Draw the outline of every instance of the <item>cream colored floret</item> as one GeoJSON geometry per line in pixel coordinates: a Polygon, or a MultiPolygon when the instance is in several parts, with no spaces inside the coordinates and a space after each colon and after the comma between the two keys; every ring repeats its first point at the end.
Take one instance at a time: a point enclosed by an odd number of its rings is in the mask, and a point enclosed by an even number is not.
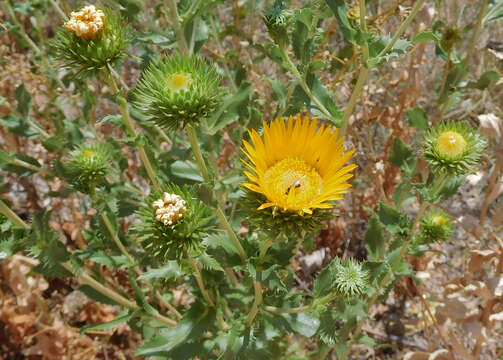
{"type": "Polygon", "coordinates": [[[155,208],[156,220],[161,222],[165,225],[172,225],[181,219],[182,219],[186,211],[186,202],[179,195],[167,193],[165,192],[162,198],[157,200],[153,202],[153,207],[155,208]]]}
{"type": "Polygon", "coordinates": [[[104,25],[105,15],[102,10],[96,9],[94,5],[90,5],[84,7],[78,11],[72,12],[69,20],[63,26],[67,29],[75,33],[77,36],[88,40],[93,38],[103,29],[104,25]]]}

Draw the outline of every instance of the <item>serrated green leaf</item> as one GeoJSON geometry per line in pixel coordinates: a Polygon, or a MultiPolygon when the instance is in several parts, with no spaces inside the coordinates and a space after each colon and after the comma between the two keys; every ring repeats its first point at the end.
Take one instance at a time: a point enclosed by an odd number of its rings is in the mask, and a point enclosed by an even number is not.
{"type": "Polygon", "coordinates": [[[306,337],[310,337],[314,336],[320,325],[320,321],[317,317],[312,315],[308,313],[302,313],[298,314],[294,314],[292,315],[288,314],[282,315],[289,324],[291,326],[292,330],[306,337]]]}
{"type": "Polygon", "coordinates": [[[155,279],[159,278],[163,280],[166,280],[179,277],[183,275],[183,273],[177,261],[173,260],[168,261],[166,266],[158,269],[151,269],[145,272],[137,278],[140,280],[145,279],[155,279]]]}
{"type": "Polygon", "coordinates": [[[482,90],[486,89],[491,83],[493,83],[497,82],[500,78],[500,76],[498,72],[493,70],[488,70],[483,73],[477,81],[470,81],[466,86],[466,88],[473,88],[477,89],[482,90]]]}
{"type": "Polygon", "coordinates": [[[86,325],[80,329],[80,336],[91,330],[96,331],[107,331],[112,330],[124,323],[126,323],[133,318],[136,314],[135,312],[131,312],[128,308],[119,313],[113,320],[107,322],[95,325],[86,325]]]}
{"type": "Polygon", "coordinates": [[[392,164],[400,168],[407,173],[409,173],[414,169],[415,165],[416,159],[412,151],[408,146],[404,144],[402,140],[396,137],[394,137],[392,145],[392,149],[388,158],[392,164]]]}
{"type": "Polygon", "coordinates": [[[379,260],[384,253],[386,245],[386,240],[384,234],[384,230],[382,224],[381,224],[377,215],[373,215],[370,219],[368,223],[368,227],[364,237],[365,242],[365,246],[367,250],[369,256],[369,260],[379,260]]]}
{"type": "Polygon", "coordinates": [[[31,97],[30,93],[26,90],[24,83],[23,83],[17,87],[14,93],[14,96],[17,102],[17,111],[21,114],[22,114],[24,118],[26,118],[28,114],[31,107],[31,97]]]}
{"type": "Polygon", "coordinates": [[[414,44],[427,42],[432,41],[438,44],[441,40],[434,32],[430,31],[423,31],[419,33],[414,37],[413,42],[414,44]]]}
{"type": "Polygon", "coordinates": [[[218,261],[209,255],[203,253],[198,256],[198,260],[200,260],[204,267],[205,268],[209,270],[217,271],[221,271],[223,272],[224,270],[220,264],[219,265],[218,261]]]}
{"type": "Polygon", "coordinates": [[[198,182],[202,182],[203,178],[202,177],[197,169],[197,165],[191,162],[187,161],[182,161],[178,160],[171,164],[170,168],[172,173],[176,176],[182,179],[186,179],[198,182]]]}
{"type": "Polygon", "coordinates": [[[415,128],[421,130],[428,130],[429,128],[428,118],[426,112],[422,107],[417,106],[413,108],[406,110],[406,112],[407,118],[410,124],[415,128]]]}
{"type": "Polygon", "coordinates": [[[408,232],[410,225],[410,221],[407,215],[382,202],[379,202],[378,209],[378,214],[380,222],[383,224],[387,231],[393,234],[403,234],[408,232]]]}
{"type": "Polygon", "coordinates": [[[358,31],[352,26],[347,17],[348,9],[347,5],[345,0],[325,0],[328,5],[333,12],[337,20],[343,34],[345,40],[349,42],[355,42],[358,31]]]}

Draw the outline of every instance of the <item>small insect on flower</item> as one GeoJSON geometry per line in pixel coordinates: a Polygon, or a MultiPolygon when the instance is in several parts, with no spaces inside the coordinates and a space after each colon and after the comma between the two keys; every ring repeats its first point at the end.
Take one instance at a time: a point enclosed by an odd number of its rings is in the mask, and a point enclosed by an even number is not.
{"type": "Polygon", "coordinates": [[[459,175],[468,173],[471,169],[479,160],[486,146],[486,141],[473,129],[468,125],[462,122],[455,123],[451,122],[442,124],[431,130],[425,137],[425,142],[424,155],[426,159],[433,167],[434,171],[454,174],[459,175]]]}
{"type": "Polygon", "coordinates": [[[172,194],[165,192],[161,198],[153,202],[153,207],[155,208],[156,220],[162,222],[164,225],[169,226],[174,224],[182,219],[186,211],[186,201],[176,194],[172,194]]]}
{"type": "Polygon", "coordinates": [[[265,200],[257,209],[261,210],[272,207],[285,212],[294,212],[300,215],[311,214],[317,209],[328,209],[333,207],[330,201],[342,199],[342,194],[346,193],[352,184],[344,183],[354,175],[349,172],[356,168],[356,164],[343,165],[353,156],[354,150],[346,152],[343,143],[344,138],[338,138],[338,131],[330,126],[318,125],[317,120],[299,116],[286,121],[282,118],[276,120],[269,124],[264,123],[264,129],[263,140],[255,130],[250,131],[251,143],[243,141],[244,145],[243,152],[249,160],[241,160],[251,171],[244,172],[250,181],[243,184],[245,188],[264,196],[265,200]]]}
{"type": "Polygon", "coordinates": [[[84,7],[78,11],[72,12],[70,18],[63,26],[67,29],[75,33],[79,37],[84,39],[89,40],[93,38],[99,34],[102,30],[104,26],[105,19],[105,15],[102,10],[98,9],[93,5],[89,5],[84,7]]]}

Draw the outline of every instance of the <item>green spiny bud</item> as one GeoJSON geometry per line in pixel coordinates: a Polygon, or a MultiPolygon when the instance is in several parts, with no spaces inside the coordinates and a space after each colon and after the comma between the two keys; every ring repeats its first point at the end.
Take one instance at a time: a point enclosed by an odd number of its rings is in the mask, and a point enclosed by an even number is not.
{"type": "Polygon", "coordinates": [[[425,138],[424,155],[426,159],[432,166],[434,171],[438,173],[446,173],[456,175],[462,175],[470,172],[472,167],[477,164],[486,146],[486,142],[481,135],[464,122],[450,122],[441,124],[436,127],[426,134],[425,138]]]}
{"type": "Polygon", "coordinates": [[[187,186],[181,188],[175,185],[164,185],[160,192],[156,191],[151,193],[137,212],[139,222],[134,228],[134,232],[138,234],[143,247],[146,252],[162,264],[169,259],[180,259],[187,256],[192,251],[199,251],[202,246],[202,240],[213,228],[213,222],[214,218],[210,209],[197,198],[192,188],[187,186]]]}
{"type": "Polygon", "coordinates": [[[80,191],[87,193],[93,193],[95,188],[103,182],[108,173],[109,165],[112,160],[112,151],[108,145],[103,143],[96,143],[94,144],[87,144],[79,146],[69,154],[68,163],[66,167],[68,180],[72,185],[80,191]]]}
{"type": "Polygon", "coordinates": [[[291,12],[285,9],[285,5],[283,0],[276,0],[273,5],[270,6],[264,15],[263,19],[266,26],[268,30],[270,35],[276,43],[280,46],[286,46],[289,41],[288,32],[287,32],[289,23],[292,15],[291,12]]]}
{"type": "Polygon", "coordinates": [[[56,35],[56,39],[51,42],[55,57],[65,63],[65,67],[71,69],[77,69],[77,75],[89,76],[96,74],[111,67],[116,67],[125,55],[125,53],[131,42],[131,38],[129,28],[123,25],[121,17],[109,11],[98,9],[91,5],[83,8],[76,12],[72,12],[70,20],[63,25],[64,29],[58,29],[56,35]]]}
{"type": "Polygon", "coordinates": [[[433,210],[424,216],[422,220],[421,225],[420,231],[418,236],[418,240],[420,244],[429,244],[435,242],[447,241],[451,236],[454,230],[454,226],[449,216],[444,212],[440,210],[433,210]]]}
{"type": "Polygon", "coordinates": [[[150,66],[144,73],[137,87],[136,92],[137,99],[136,106],[154,123],[165,129],[173,129],[182,128],[188,124],[194,124],[207,117],[216,109],[220,102],[225,90],[219,86],[221,79],[213,66],[208,66],[200,56],[184,57],[176,57],[166,58],[150,66]]]}
{"type": "Polygon", "coordinates": [[[362,264],[352,259],[346,259],[341,261],[337,261],[334,265],[333,271],[334,285],[335,290],[342,296],[346,298],[352,298],[360,296],[364,294],[368,286],[368,275],[367,271],[363,269],[362,264]]]}
{"type": "Polygon", "coordinates": [[[461,41],[461,39],[460,30],[456,27],[447,27],[445,31],[443,32],[441,40],[441,45],[443,49],[447,52],[451,52],[455,45],[461,41]]]}

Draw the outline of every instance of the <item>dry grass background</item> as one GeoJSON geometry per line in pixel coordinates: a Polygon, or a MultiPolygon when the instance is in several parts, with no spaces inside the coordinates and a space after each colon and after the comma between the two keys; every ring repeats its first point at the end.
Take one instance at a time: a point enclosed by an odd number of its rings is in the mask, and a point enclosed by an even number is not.
{"type": "MultiPolygon", "coordinates": [[[[455,197],[442,206],[458,225],[453,240],[436,246],[436,252],[430,252],[415,260],[413,264],[423,282],[420,286],[405,278],[397,285],[385,303],[374,307],[364,331],[382,346],[375,349],[355,345],[354,359],[449,359],[449,352],[439,345],[446,342],[459,359],[498,359],[503,357],[503,175],[503,81],[486,91],[474,90],[461,98],[457,106],[444,115],[450,119],[466,119],[486,133],[491,140],[491,146],[475,174],[471,175],[455,197]]],[[[335,256],[349,255],[362,258],[365,254],[362,239],[370,213],[366,209],[374,208],[379,200],[389,203],[394,189],[400,182],[400,171],[387,161],[393,137],[398,136],[414,147],[418,147],[414,129],[405,121],[404,111],[420,103],[431,114],[438,114],[435,91],[443,74],[444,62],[434,56],[433,44],[419,44],[406,56],[394,59],[371,73],[362,100],[351,120],[349,139],[358,150],[356,155],[359,166],[356,176],[360,183],[341,205],[340,212],[346,215],[330,221],[317,238],[315,249],[309,253],[299,252],[296,261],[299,288],[311,286],[314,273],[335,256]]],[[[77,284],[70,280],[45,278],[30,271],[34,261],[20,254],[8,260],[0,260],[0,358],[8,359],[131,359],[141,338],[124,324],[113,332],[92,332],[80,337],[79,326],[112,320],[119,308],[92,302],[76,290],[77,284]]],[[[264,102],[264,119],[269,119],[277,108],[272,98],[271,86],[264,78],[288,78],[270,61],[254,63],[257,51],[249,47],[248,38],[258,42],[269,37],[259,15],[239,17],[241,1],[229,1],[219,7],[217,13],[222,23],[234,24],[245,36],[227,36],[219,43],[210,39],[202,52],[216,62],[226,61],[229,49],[240,61],[230,61],[230,68],[239,63],[245,66],[254,90],[264,102]]],[[[84,241],[81,232],[88,224],[89,215],[81,211],[79,194],[63,199],[45,197],[48,192],[61,189],[63,185],[57,180],[46,181],[37,174],[23,178],[0,170],[0,174],[8,185],[1,196],[11,201],[16,212],[26,219],[37,210],[48,207],[55,209],[51,224],[70,248],[81,248],[84,241]]],[[[12,34],[0,34],[0,95],[13,102],[13,90],[23,81],[34,96],[34,102],[42,108],[53,94],[43,73],[30,62],[34,53],[19,48],[12,34]]],[[[411,30],[415,32],[430,27],[433,20],[440,18],[462,27],[475,21],[479,1],[449,0],[436,7],[430,1],[421,11],[411,30]]],[[[483,30],[476,44],[476,53],[471,64],[472,74],[476,76],[488,69],[503,70],[503,27],[501,22],[494,22],[483,30]]],[[[50,163],[52,156],[36,141],[15,137],[0,126],[0,148],[33,156],[42,164],[50,163]]],[[[351,92],[353,72],[338,75],[324,74],[323,82],[337,88],[336,103],[345,104],[351,92]]],[[[396,5],[400,6],[379,29],[383,33],[393,33],[400,20],[397,12],[406,13],[410,1],[378,1],[378,15],[396,5]]],[[[317,57],[330,60],[340,38],[334,20],[324,24],[335,34],[327,37],[317,57]]],[[[96,117],[116,112],[114,105],[99,96],[109,90],[93,80],[88,85],[98,97],[96,117]]],[[[134,62],[127,60],[122,74],[131,87],[140,73],[134,62]]],[[[223,148],[219,164],[224,168],[229,157],[237,157],[238,148],[230,139],[223,148]]],[[[71,102],[80,103],[73,95],[65,94],[68,119],[77,116],[71,102]]],[[[127,286],[127,275],[119,271],[106,273],[112,280],[127,286]]],[[[134,178],[140,161],[130,161],[127,176],[134,178]]],[[[99,130],[107,136],[114,136],[117,129],[103,124],[99,130]]],[[[181,307],[185,300],[183,289],[176,289],[175,298],[181,307]]],[[[42,115],[36,120],[49,131],[53,125],[42,115]]],[[[45,24],[46,36],[51,37],[57,21],[45,24]]],[[[417,212],[417,204],[408,204],[409,213],[417,212]]],[[[24,27],[31,28],[30,20],[19,18],[24,27]]],[[[0,104],[0,117],[11,111],[0,104]]],[[[153,9],[153,2],[148,0],[143,9],[153,9]]],[[[292,7],[300,6],[302,1],[292,1],[292,7]]],[[[120,225],[125,230],[130,224],[126,221],[120,225]]],[[[138,182],[146,186],[144,179],[136,178],[138,182]]],[[[145,10],[144,18],[149,18],[149,10],[145,10]]],[[[0,12],[0,22],[7,18],[0,12]]]]}

